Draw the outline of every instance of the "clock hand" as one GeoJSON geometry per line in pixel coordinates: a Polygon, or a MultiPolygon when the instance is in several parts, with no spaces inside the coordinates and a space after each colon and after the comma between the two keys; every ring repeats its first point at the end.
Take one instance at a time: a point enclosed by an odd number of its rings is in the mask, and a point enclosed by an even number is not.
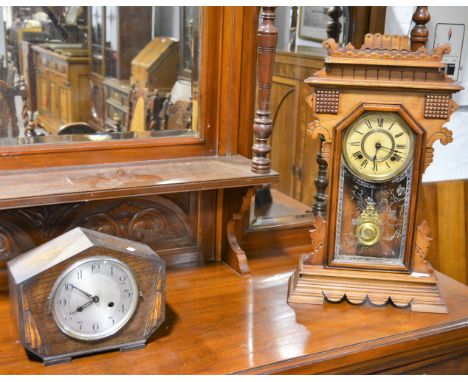
{"type": "Polygon", "coordinates": [[[393,150],[389,148],[382,146],[380,148],[390,151],[391,151],[398,154],[404,154],[404,153],[398,150],[393,149],[393,150]]]}
{"type": "Polygon", "coordinates": [[[77,312],[81,312],[87,307],[94,303],[100,302],[99,301],[99,297],[97,296],[92,296],[91,295],[92,299],[86,303],[82,305],[77,307],[76,312],[75,310],[72,314],[76,313],[77,312]]]}
{"type": "Polygon", "coordinates": [[[77,312],[81,312],[87,307],[91,305],[91,304],[95,301],[91,300],[90,301],[78,307],[77,308],[74,312],[70,313],[73,314],[77,312]]]}
{"type": "Polygon", "coordinates": [[[68,283],[68,285],[69,285],[73,288],[80,292],[86,296],[91,299],[93,299],[93,296],[90,294],[73,285],[73,284],[68,283]]]}

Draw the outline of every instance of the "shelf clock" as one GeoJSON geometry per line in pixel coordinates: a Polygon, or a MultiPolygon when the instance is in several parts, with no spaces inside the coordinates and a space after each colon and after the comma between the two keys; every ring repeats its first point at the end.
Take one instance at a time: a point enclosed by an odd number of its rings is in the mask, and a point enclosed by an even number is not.
{"type": "Polygon", "coordinates": [[[332,38],[322,43],[328,50],[324,68],[305,81],[313,88],[307,100],[317,118],[309,125],[308,133],[313,139],[322,136],[322,151],[329,168],[330,187],[328,191],[329,208],[327,217],[318,216],[311,237],[314,252],[302,257],[298,271],[291,278],[288,301],[292,303],[322,304],[324,300],[335,302],[343,300],[358,304],[367,301],[377,305],[393,304],[399,307],[410,307],[412,311],[446,313],[447,309],[438,289],[436,274],[425,258],[430,242],[430,231],[426,221],[416,226],[417,200],[423,172],[430,165],[433,155],[433,143],[439,139],[443,145],[452,141],[452,132],[444,127],[456,105],[452,100],[452,94],[462,89],[445,75],[442,55],[451,51],[448,45],[440,46],[430,52],[423,47],[414,52],[410,50],[408,36],[368,34],[362,47],[356,50],[351,44],[341,48],[332,38]]]}
{"type": "Polygon", "coordinates": [[[30,352],[41,358],[46,365],[69,361],[74,357],[113,349],[128,350],[143,347],[147,340],[164,321],[165,313],[164,301],[165,263],[147,245],[80,228],[76,228],[8,262],[9,286],[13,320],[17,327],[21,344],[30,352]]]}

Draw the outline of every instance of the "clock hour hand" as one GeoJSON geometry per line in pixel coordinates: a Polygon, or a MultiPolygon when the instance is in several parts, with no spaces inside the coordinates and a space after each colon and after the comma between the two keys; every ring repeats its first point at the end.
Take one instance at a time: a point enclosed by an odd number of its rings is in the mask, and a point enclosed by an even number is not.
{"type": "Polygon", "coordinates": [[[81,312],[87,307],[94,303],[100,302],[99,301],[99,297],[97,296],[92,296],[92,299],[86,303],[82,305],[77,307],[76,311],[71,314],[73,314],[77,312],[81,312]]]}

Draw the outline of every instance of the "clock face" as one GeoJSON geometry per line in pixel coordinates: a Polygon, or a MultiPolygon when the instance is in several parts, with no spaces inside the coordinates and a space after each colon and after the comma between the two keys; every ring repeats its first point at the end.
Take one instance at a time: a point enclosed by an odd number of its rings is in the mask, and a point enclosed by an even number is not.
{"type": "Polygon", "coordinates": [[[52,290],[50,305],[54,320],[61,331],[70,337],[82,340],[96,340],[108,337],[114,334],[124,327],[132,317],[135,312],[138,302],[139,290],[135,279],[130,269],[121,261],[111,257],[103,256],[95,256],[80,260],[64,271],[57,280],[52,290]]]}
{"type": "Polygon", "coordinates": [[[373,112],[366,113],[357,120],[347,129],[343,142],[343,156],[349,169],[357,176],[365,180],[375,182],[383,182],[393,178],[398,175],[406,169],[412,157],[414,143],[413,134],[407,124],[396,113],[390,112],[373,112]]]}

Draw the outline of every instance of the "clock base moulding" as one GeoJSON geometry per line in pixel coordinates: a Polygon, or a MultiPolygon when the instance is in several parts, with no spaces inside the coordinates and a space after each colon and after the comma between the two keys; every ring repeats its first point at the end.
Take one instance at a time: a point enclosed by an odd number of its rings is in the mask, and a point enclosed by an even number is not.
{"type": "Polygon", "coordinates": [[[448,309],[440,295],[435,274],[418,276],[380,272],[358,271],[347,271],[315,266],[301,265],[299,269],[294,273],[290,280],[290,291],[287,303],[313,304],[318,305],[323,304],[325,300],[331,302],[339,302],[346,300],[352,304],[361,304],[367,302],[380,306],[391,304],[400,308],[409,308],[413,312],[448,313],[448,309]]]}

